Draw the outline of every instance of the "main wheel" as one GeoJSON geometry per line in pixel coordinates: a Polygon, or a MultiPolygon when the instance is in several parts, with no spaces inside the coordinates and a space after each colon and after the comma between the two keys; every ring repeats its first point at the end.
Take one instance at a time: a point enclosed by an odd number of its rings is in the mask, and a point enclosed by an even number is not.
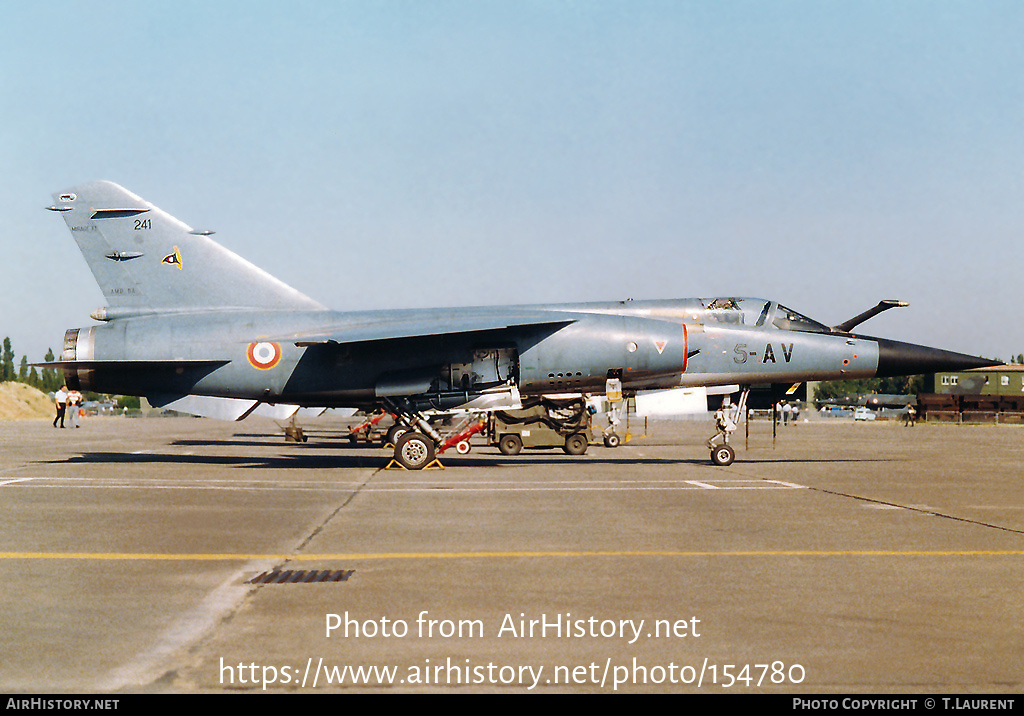
{"type": "Polygon", "coordinates": [[[588,444],[586,437],[583,434],[577,433],[567,437],[563,449],[567,454],[574,455],[582,455],[586,452],[588,444]]]}
{"type": "Polygon", "coordinates": [[[720,466],[728,466],[735,460],[735,451],[730,445],[722,445],[713,449],[711,453],[711,459],[714,464],[720,466]]]}
{"type": "Polygon", "coordinates": [[[502,454],[510,456],[519,454],[522,449],[523,445],[520,435],[515,434],[506,434],[501,437],[498,444],[499,450],[502,454]]]}
{"type": "Polygon", "coordinates": [[[401,434],[397,439],[395,446],[394,459],[404,467],[410,470],[418,470],[423,468],[435,459],[435,446],[433,440],[421,433],[409,431],[401,434]]]}
{"type": "Polygon", "coordinates": [[[603,441],[605,446],[609,448],[614,448],[618,447],[621,443],[621,438],[615,432],[604,435],[603,441]]]}
{"type": "Polygon", "coordinates": [[[384,445],[389,444],[397,446],[398,438],[403,434],[409,430],[409,428],[399,423],[396,423],[387,430],[384,439],[384,445]]]}

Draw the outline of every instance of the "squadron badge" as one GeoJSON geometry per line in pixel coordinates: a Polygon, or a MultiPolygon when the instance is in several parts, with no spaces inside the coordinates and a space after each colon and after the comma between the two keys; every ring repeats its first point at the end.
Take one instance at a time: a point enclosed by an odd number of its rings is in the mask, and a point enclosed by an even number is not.
{"type": "Polygon", "coordinates": [[[162,264],[176,266],[179,270],[183,269],[181,255],[177,246],[175,246],[172,253],[164,257],[161,261],[162,264]]]}

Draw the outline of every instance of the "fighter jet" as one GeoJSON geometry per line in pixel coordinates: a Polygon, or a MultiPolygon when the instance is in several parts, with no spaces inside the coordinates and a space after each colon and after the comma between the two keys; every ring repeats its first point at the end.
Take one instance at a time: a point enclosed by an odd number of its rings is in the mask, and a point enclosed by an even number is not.
{"type": "Polygon", "coordinates": [[[725,297],[540,305],[343,312],[332,311],[214,242],[209,231],[197,231],[115,183],[98,180],[54,195],[50,210],[61,213],[108,303],[91,314],[98,324],[66,331],[60,360],[47,365],[63,370],[68,387],[99,392],[145,396],[153,406],[214,405],[208,412],[238,419],[267,406],[344,407],[391,412],[406,430],[395,442],[394,460],[410,470],[431,464],[442,439],[426,419],[430,410],[487,410],[516,408],[523,396],[569,393],[592,394],[687,387],[739,386],[744,390],[718,435],[707,442],[715,464],[729,465],[736,455],[728,441],[750,385],[915,374],[995,365],[995,361],[851,332],[861,321],[903,302],[886,301],[855,318],[831,327],[766,298],[725,297]]]}

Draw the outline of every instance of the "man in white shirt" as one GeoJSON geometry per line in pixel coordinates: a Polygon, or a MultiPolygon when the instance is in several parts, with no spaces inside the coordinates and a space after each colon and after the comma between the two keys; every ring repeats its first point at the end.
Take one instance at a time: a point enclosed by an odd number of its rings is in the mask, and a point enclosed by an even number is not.
{"type": "Polygon", "coordinates": [[[58,421],[60,422],[60,428],[64,428],[64,421],[68,396],[66,384],[55,392],[54,397],[56,409],[56,416],[53,422],[53,425],[56,429],[58,421]]]}

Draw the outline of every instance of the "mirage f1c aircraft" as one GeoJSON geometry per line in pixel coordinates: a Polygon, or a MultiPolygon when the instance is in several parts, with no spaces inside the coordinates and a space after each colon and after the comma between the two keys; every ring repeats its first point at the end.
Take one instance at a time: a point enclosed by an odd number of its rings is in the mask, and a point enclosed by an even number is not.
{"type": "MultiPolygon", "coordinates": [[[[395,460],[416,470],[432,462],[441,438],[426,419],[429,410],[485,410],[517,408],[522,396],[568,393],[604,394],[610,384],[626,393],[683,386],[729,386],[902,375],[988,366],[995,362],[967,355],[850,333],[860,322],[900,302],[887,301],[845,323],[829,327],[768,299],[734,297],[548,305],[343,312],[330,310],[212,241],[208,231],[197,231],[116,184],[100,180],[55,195],[51,210],[61,213],[109,304],[91,314],[99,325],[67,331],[60,360],[47,365],[62,369],[69,387],[100,392],[145,396],[152,405],[176,407],[191,401],[222,405],[221,415],[241,419],[263,404],[390,411],[407,430],[395,443],[395,460]]],[[[731,464],[735,454],[727,441],[736,421],[729,421],[709,443],[715,464],[731,464]]],[[[747,390],[734,409],[738,417],[747,390]]]]}

